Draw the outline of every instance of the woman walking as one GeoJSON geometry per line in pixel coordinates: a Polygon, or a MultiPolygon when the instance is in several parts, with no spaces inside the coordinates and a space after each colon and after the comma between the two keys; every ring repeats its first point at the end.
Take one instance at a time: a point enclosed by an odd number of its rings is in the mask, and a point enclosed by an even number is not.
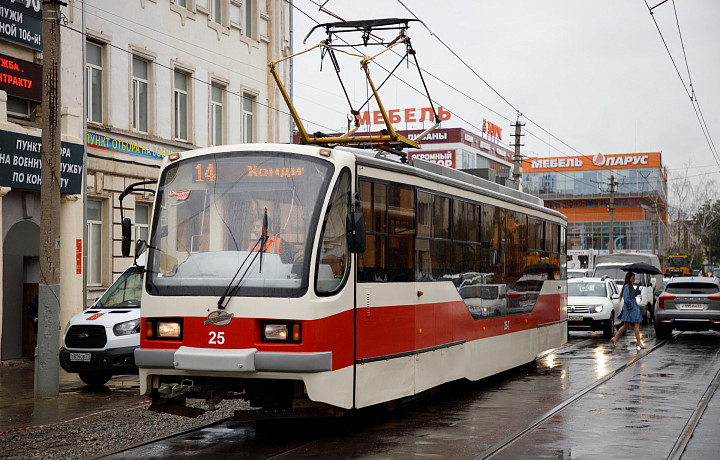
{"type": "Polygon", "coordinates": [[[625,276],[624,283],[622,289],[622,297],[624,304],[619,320],[623,321],[623,324],[614,337],[610,340],[614,348],[619,338],[623,335],[629,324],[632,323],[636,340],[637,350],[646,348],[641,339],[639,327],[642,320],[642,316],[636,301],[635,297],[641,293],[641,291],[632,287],[636,276],[631,272],[627,272],[625,276]]]}

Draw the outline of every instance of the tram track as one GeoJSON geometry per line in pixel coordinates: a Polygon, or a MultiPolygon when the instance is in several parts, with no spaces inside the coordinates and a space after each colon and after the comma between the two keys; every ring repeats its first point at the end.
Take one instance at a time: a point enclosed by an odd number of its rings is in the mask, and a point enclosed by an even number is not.
{"type": "MultiPolygon", "coordinates": [[[[478,459],[492,459],[510,447],[518,443],[529,434],[556,415],[594,390],[620,375],[635,364],[672,341],[682,333],[676,333],[671,338],[658,342],[643,353],[639,353],[628,361],[560,403],[524,427],[488,448],[481,454],[474,458],[478,459]]],[[[720,368],[706,389],[675,442],[666,460],[680,460],[706,408],[720,385],[720,368]]],[[[546,356],[558,351],[564,351],[573,347],[560,347],[546,352],[546,356]]]]}
{"type": "MultiPolygon", "coordinates": [[[[116,453],[126,451],[176,438],[175,445],[188,442],[193,451],[193,437],[214,436],[201,431],[214,427],[244,429],[247,440],[254,439],[244,452],[261,458],[274,460],[307,456],[311,452],[322,451],[324,445],[328,443],[332,444],[338,439],[344,439],[346,435],[366,431],[360,425],[367,425],[371,428],[376,426],[376,416],[362,416],[358,413],[358,417],[349,417],[342,423],[333,422],[320,428],[316,425],[309,431],[299,428],[304,433],[291,439],[286,439],[279,445],[275,445],[275,432],[295,432],[299,426],[287,427],[281,430],[265,430],[256,422],[234,420],[230,417],[132,446],[116,453]],[[258,439],[260,450],[255,450],[251,445],[258,447],[258,439]],[[271,437],[263,439],[263,433],[271,437]]],[[[475,458],[490,458],[505,457],[520,448],[542,430],[541,426],[570,406],[588,397],[594,390],[618,377],[618,381],[623,381],[623,375],[640,361],[650,356],[661,356],[666,353],[653,354],[670,343],[674,343],[682,333],[677,333],[668,340],[658,341],[627,359],[617,362],[615,367],[597,380],[570,395],[523,427],[515,426],[518,430],[480,452],[475,458]]],[[[697,394],[703,393],[699,401],[691,414],[683,425],[678,426],[678,431],[682,430],[673,444],[673,437],[668,438],[668,448],[673,445],[666,458],[674,460],[680,459],[711,400],[720,386],[720,370],[717,370],[709,385],[699,388],[697,394]]],[[[574,349],[584,348],[597,343],[596,337],[580,340],[545,352],[537,357],[541,359],[550,355],[567,353],[574,349]]],[[[244,441],[237,440],[231,441],[233,446],[243,445],[244,441]]],[[[202,455],[203,447],[198,446],[197,454],[202,455]]],[[[611,353],[603,343],[604,353],[611,353]]]]}
{"type": "Polygon", "coordinates": [[[622,365],[563,401],[520,430],[510,435],[492,446],[480,455],[474,458],[479,459],[485,459],[492,458],[507,448],[518,442],[529,433],[570,405],[605,383],[616,377],[638,361],[644,358],[662,347],[669,342],[672,338],[657,343],[652,347],[643,353],[637,355],[622,365]]]}

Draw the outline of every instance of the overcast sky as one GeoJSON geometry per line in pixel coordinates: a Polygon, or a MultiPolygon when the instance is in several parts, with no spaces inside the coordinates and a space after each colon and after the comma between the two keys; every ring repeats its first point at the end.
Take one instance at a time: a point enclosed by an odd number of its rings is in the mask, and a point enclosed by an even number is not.
{"type": "MultiPolygon", "coordinates": [[[[479,132],[483,118],[502,127],[502,143],[512,144],[510,124],[521,111],[526,131],[522,153],[529,157],[566,156],[660,151],[671,178],[686,171],[693,177],[720,179],[720,159],[716,161],[686,90],[690,92],[688,72],[679,37],[681,33],[694,91],[714,146],[720,147],[720,0],[670,0],[654,8],[654,16],[683,80],[679,77],[644,0],[451,0],[444,2],[425,0],[328,0],[324,7],[346,20],[388,17],[413,18],[403,4],[439,38],[434,38],[424,26],[412,23],[409,34],[420,65],[426,72],[425,77],[431,97],[454,114],[442,127],[462,127],[479,132]],[[469,69],[437,39],[440,39],[473,69],[469,69]]],[[[301,116],[308,121],[307,131],[338,129],[344,125],[349,108],[327,57],[320,72],[320,52],[316,50],[294,60],[294,100],[301,116]]],[[[303,46],[302,40],[314,24],[336,21],[317,7],[326,0],[294,0],[294,52],[299,52],[323,40],[324,32],[316,31],[303,46]]],[[[426,100],[399,80],[391,79],[380,92],[385,108],[429,107],[426,100]]],[[[365,100],[366,88],[357,58],[341,57],[341,74],[356,108],[365,100]]],[[[397,74],[412,87],[423,89],[415,70],[402,63],[397,74]]],[[[389,54],[377,63],[390,70],[400,58],[389,54]]],[[[370,68],[377,85],[387,74],[377,66],[370,68]]],[[[646,0],[652,8],[663,0],[646,0]]],[[[360,43],[357,35],[348,38],[348,42],[360,43]]],[[[365,53],[379,52],[375,46],[365,53]]]]}

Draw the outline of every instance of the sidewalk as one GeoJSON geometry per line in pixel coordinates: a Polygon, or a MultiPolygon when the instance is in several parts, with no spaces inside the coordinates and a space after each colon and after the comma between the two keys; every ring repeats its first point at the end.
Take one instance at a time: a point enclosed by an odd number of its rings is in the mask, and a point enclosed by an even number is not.
{"type": "Polygon", "coordinates": [[[0,361],[0,433],[29,427],[59,423],[110,409],[124,408],[148,399],[139,395],[139,386],[138,377],[134,375],[116,376],[103,387],[96,389],[88,388],[76,374],[69,374],[59,369],[59,396],[47,399],[34,399],[34,363],[32,359],[0,361]]]}

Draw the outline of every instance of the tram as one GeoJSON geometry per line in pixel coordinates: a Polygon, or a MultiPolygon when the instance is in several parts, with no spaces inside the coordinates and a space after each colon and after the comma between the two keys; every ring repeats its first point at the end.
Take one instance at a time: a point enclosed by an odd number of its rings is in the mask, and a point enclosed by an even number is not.
{"type": "MultiPolygon", "coordinates": [[[[351,107],[356,126],[340,137],[308,134],[274,68],[292,55],[268,65],[289,108],[303,145],[253,144],[214,147],[172,154],[163,160],[156,189],[142,300],[140,346],[135,352],[142,393],[152,398],[152,409],[188,415],[199,412],[186,404],[188,398],[205,399],[209,410],[224,398],[243,397],[256,409],[252,416],[339,415],[345,410],[383,404],[392,407],[398,402],[458,379],[477,380],[533,361],[540,352],[563,344],[567,339],[566,262],[566,217],[543,206],[542,200],[467,173],[420,160],[408,161],[404,148],[415,148],[428,130],[412,141],[395,132],[370,75],[369,64],[390,48],[406,46],[405,59],[418,60],[407,35],[410,19],[385,19],[322,24],[328,37],[315,46],[331,57],[339,79],[339,55],[348,52],[331,44],[335,34],[361,31],[367,47],[380,32],[397,31],[398,37],[378,42],[385,50],[371,57],[361,56],[361,65],[387,128],[378,135],[357,135],[359,109],[351,107]]],[[[123,253],[129,252],[131,224],[123,218],[123,253]]]]}
{"type": "Polygon", "coordinates": [[[270,144],[247,144],[209,148],[170,155],[162,163],[148,249],[140,346],[135,353],[142,393],[151,397],[156,409],[181,413],[187,398],[204,398],[211,407],[224,397],[242,396],[255,408],[296,413],[330,413],[396,401],[458,379],[477,380],[532,361],[541,352],[566,341],[565,217],[543,206],[539,199],[466,173],[416,159],[408,164],[387,158],[377,158],[375,152],[341,146],[330,149],[314,146],[270,144]],[[263,224],[259,235],[250,231],[258,220],[263,224]],[[266,250],[272,240],[276,249],[266,250]]]}

